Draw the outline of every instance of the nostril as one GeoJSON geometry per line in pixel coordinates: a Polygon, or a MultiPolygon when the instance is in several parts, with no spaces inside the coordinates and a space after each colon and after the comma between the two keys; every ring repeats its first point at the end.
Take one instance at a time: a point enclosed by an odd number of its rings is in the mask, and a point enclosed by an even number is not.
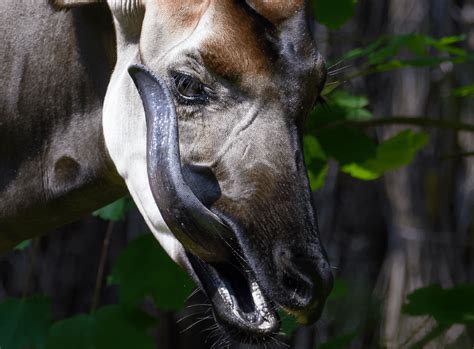
{"type": "Polygon", "coordinates": [[[309,305],[313,299],[313,283],[309,280],[307,280],[304,276],[297,274],[299,273],[293,274],[286,273],[282,275],[281,284],[285,292],[287,298],[286,300],[290,302],[294,308],[295,306],[303,308],[309,305]]]}
{"type": "Polygon", "coordinates": [[[295,278],[288,275],[284,275],[283,278],[282,282],[284,287],[290,290],[295,290],[296,293],[299,287],[298,282],[295,278]]]}

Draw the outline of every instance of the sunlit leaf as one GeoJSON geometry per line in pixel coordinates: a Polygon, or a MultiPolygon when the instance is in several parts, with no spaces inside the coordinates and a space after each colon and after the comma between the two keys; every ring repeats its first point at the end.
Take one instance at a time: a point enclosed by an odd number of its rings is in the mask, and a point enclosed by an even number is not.
{"type": "Polygon", "coordinates": [[[305,158],[308,159],[314,159],[324,160],[328,159],[317,139],[312,135],[306,135],[304,138],[304,142],[305,158]]]}
{"type": "Polygon", "coordinates": [[[353,95],[346,91],[340,91],[332,96],[334,103],[348,110],[364,108],[369,104],[368,98],[365,96],[359,96],[353,95]]]}
{"type": "Polygon", "coordinates": [[[29,298],[27,299],[8,299],[0,303],[0,348],[9,349],[23,349],[27,348],[38,349],[43,349],[52,319],[49,300],[42,298],[29,298]]]}
{"type": "Polygon", "coordinates": [[[22,251],[29,247],[31,244],[31,240],[24,240],[15,247],[14,250],[17,250],[22,251]]]}
{"type": "Polygon", "coordinates": [[[342,171],[356,178],[364,180],[372,180],[378,178],[386,172],[397,169],[410,163],[413,159],[416,153],[427,144],[429,137],[425,132],[414,132],[411,130],[406,130],[385,141],[376,147],[376,152],[375,156],[364,161],[347,164],[342,167],[342,171]]]}
{"type": "Polygon", "coordinates": [[[307,165],[308,169],[308,175],[310,183],[311,191],[315,191],[323,187],[326,180],[328,174],[329,168],[327,161],[312,161],[307,165]]]}
{"type": "Polygon", "coordinates": [[[101,308],[91,315],[79,315],[54,324],[51,328],[47,344],[45,349],[106,349],[110,348],[119,349],[128,349],[132,348],[149,349],[155,348],[153,339],[148,333],[148,329],[156,321],[140,311],[130,312],[126,312],[120,306],[114,305],[101,308]]]}
{"type": "Polygon", "coordinates": [[[314,191],[320,189],[324,185],[327,174],[329,168],[327,160],[327,156],[316,138],[312,135],[306,135],[304,138],[304,145],[305,161],[308,172],[308,176],[310,181],[311,190],[314,191]]]}
{"type": "Polygon", "coordinates": [[[109,282],[120,286],[119,291],[120,302],[127,307],[132,307],[139,303],[147,296],[152,297],[158,307],[169,310],[180,309],[183,305],[186,298],[191,292],[194,286],[188,275],[175,263],[171,259],[160,246],[152,234],[146,234],[129,243],[126,249],[119,257],[110,277],[109,282]]]}
{"type": "Polygon", "coordinates": [[[341,62],[360,58],[366,57],[373,52],[374,52],[383,45],[386,40],[387,39],[383,37],[378,39],[366,47],[362,48],[357,48],[352,50],[347,53],[342,57],[341,62]]]}
{"type": "Polygon", "coordinates": [[[352,163],[343,166],[342,169],[343,172],[348,174],[355,178],[362,180],[368,181],[377,179],[378,178],[383,174],[383,172],[375,171],[369,168],[364,166],[363,164],[352,163]]]}
{"type": "Polygon", "coordinates": [[[453,95],[461,97],[469,97],[474,98],[474,84],[470,84],[472,85],[468,85],[457,88],[452,91],[453,95]]]}
{"type": "MultiPolygon", "coordinates": [[[[366,47],[357,48],[344,55],[338,64],[343,64],[350,60],[359,59],[365,61],[365,64],[361,63],[357,64],[364,67],[359,73],[353,76],[361,76],[398,69],[410,67],[433,67],[438,66],[444,62],[461,63],[474,60],[474,56],[458,45],[466,39],[466,35],[444,37],[437,39],[429,36],[417,34],[407,34],[405,35],[383,36],[378,39],[366,47]]],[[[336,87],[340,86],[340,82],[331,82],[336,87]]]]}
{"type": "Polygon", "coordinates": [[[347,119],[349,120],[353,120],[360,121],[372,119],[373,116],[371,112],[364,108],[359,108],[361,109],[356,109],[348,111],[347,115],[347,119]]]}
{"type": "Polygon", "coordinates": [[[116,221],[124,220],[127,212],[129,212],[134,206],[133,200],[129,197],[124,197],[94,212],[93,211],[93,215],[105,220],[116,221]]]}
{"type": "Polygon", "coordinates": [[[331,95],[329,103],[331,106],[336,106],[342,108],[345,112],[345,119],[352,120],[366,120],[372,118],[372,114],[365,108],[369,105],[369,101],[366,96],[358,95],[353,95],[346,91],[339,91],[331,95]]]}
{"type": "Polygon", "coordinates": [[[404,313],[415,316],[428,315],[434,317],[438,323],[447,325],[456,324],[463,324],[474,325],[474,285],[461,285],[448,289],[444,289],[439,286],[435,285],[416,290],[407,297],[408,302],[404,305],[402,309],[404,313]]]}
{"type": "Polygon", "coordinates": [[[353,120],[358,121],[372,119],[372,113],[365,108],[369,105],[368,97],[361,95],[355,95],[345,91],[336,91],[328,96],[326,99],[327,106],[318,106],[311,113],[307,123],[306,128],[309,131],[321,128],[336,121],[345,120],[353,120]]]}
{"type": "Polygon", "coordinates": [[[351,19],[354,13],[354,9],[357,2],[356,0],[313,0],[313,11],[318,22],[319,22],[332,29],[336,29],[344,25],[347,21],[351,19]]]}

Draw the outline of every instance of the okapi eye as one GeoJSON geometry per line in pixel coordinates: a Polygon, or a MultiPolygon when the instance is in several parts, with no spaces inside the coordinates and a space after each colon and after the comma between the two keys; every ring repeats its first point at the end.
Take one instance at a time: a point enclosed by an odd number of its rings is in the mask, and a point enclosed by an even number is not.
{"type": "Polygon", "coordinates": [[[197,79],[187,74],[179,72],[173,72],[172,76],[174,83],[174,90],[179,102],[186,104],[202,104],[207,102],[209,97],[209,88],[202,83],[197,79]]]}

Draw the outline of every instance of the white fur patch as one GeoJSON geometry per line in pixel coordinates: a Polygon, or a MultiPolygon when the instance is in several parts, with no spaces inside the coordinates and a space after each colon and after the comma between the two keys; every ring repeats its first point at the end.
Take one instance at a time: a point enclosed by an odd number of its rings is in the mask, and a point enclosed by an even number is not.
{"type": "MultiPolygon", "coordinates": [[[[135,40],[129,41],[127,34],[121,26],[123,17],[117,18],[116,12],[117,8],[113,10],[117,36],[117,62],[109,84],[104,103],[103,114],[103,127],[106,146],[119,174],[123,177],[131,195],[149,227],[160,243],[173,260],[183,266],[184,249],[166,225],[154,200],[148,180],[146,157],[146,122],[142,102],[127,69],[132,64],[141,63],[139,45],[142,45],[141,52],[153,52],[153,58],[145,63],[158,74],[166,74],[166,63],[179,59],[180,52],[196,45],[202,38],[208,30],[208,20],[202,21],[193,32],[178,39],[179,33],[172,35],[159,35],[166,27],[166,20],[160,17],[160,9],[151,5],[146,10],[142,31],[142,36],[138,42],[135,40]]],[[[111,6],[125,2],[120,0],[109,0],[111,6]]],[[[131,3],[138,3],[138,0],[125,0],[131,3]]]]}

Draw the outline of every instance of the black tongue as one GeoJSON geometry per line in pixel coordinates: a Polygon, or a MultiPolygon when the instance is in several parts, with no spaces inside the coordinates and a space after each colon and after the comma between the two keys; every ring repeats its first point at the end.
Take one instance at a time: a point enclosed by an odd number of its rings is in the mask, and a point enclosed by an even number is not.
{"type": "MultiPolygon", "coordinates": [[[[223,261],[228,259],[230,255],[227,242],[232,240],[234,235],[231,229],[217,216],[206,207],[196,196],[184,179],[181,167],[179,147],[178,122],[174,104],[169,90],[164,81],[154,74],[143,65],[134,65],[129,68],[129,72],[136,86],[142,100],[145,112],[147,128],[147,169],[150,187],[155,201],[163,218],[170,229],[187,250],[206,261],[223,261]]],[[[203,198],[207,200],[214,199],[217,192],[215,186],[210,185],[211,181],[204,176],[199,176],[195,184],[205,186],[203,198]]],[[[188,175],[188,181],[195,182],[191,171],[188,175]]]]}
{"type": "Polygon", "coordinates": [[[195,195],[203,205],[209,208],[212,204],[218,200],[221,195],[221,192],[219,184],[213,172],[209,167],[193,165],[183,165],[183,174],[185,182],[187,183],[195,195]]]}

